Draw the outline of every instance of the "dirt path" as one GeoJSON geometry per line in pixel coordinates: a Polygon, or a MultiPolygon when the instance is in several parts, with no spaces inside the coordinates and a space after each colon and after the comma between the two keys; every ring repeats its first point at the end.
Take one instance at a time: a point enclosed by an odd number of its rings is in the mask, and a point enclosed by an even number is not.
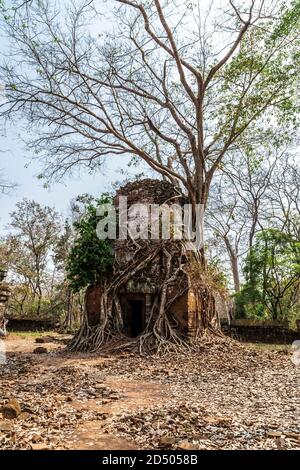
{"type": "Polygon", "coordinates": [[[7,364],[0,367],[0,405],[13,397],[21,403],[22,413],[16,420],[7,420],[0,417],[0,448],[41,449],[95,449],[116,450],[150,448],[199,449],[300,449],[300,370],[294,367],[286,352],[260,352],[228,340],[205,345],[201,353],[174,358],[157,359],[153,358],[144,359],[127,355],[104,357],[83,354],[74,356],[63,353],[63,337],[51,335],[44,344],[37,344],[34,337],[13,335],[6,340],[7,364]],[[47,354],[32,354],[37,346],[47,347],[47,354]]]}
{"type": "MultiPolygon", "coordinates": [[[[107,399],[108,403],[99,402],[96,398],[89,399],[85,401],[72,399],[70,405],[74,412],[100,412],[106,419],[88,420],[78,426],[75,426],[71,436],[66,438],[61,448],[68,449],[121,450],[139,448],[130,441],[112,434],[103,434],[103,424],[109,416],[113,417],[126,412],[137,411],[156,404],[162,404],[164,400],[161,385],[140,381],[121,380],[117,377],[112,376],[105,379],[105,385],[115,392],[120,398],[111,401],[107,399]]],[[[59,370],[68,367],[77,367],[79,362],[81,367],[89,369],[108,362],[112,359],[104,359],[86,355],[68,356],[62,356],[50,355],[62,348],[55,341],[56,335],[52,335],[53,339],[42,344],[37,344],[34,337],[25,337],[11,334],[6,341],[6,351],[9,364],[10,358],[24,358],[24,353],[31,362],[31,371],[26,376],[25,382],[38,385],[41,381],[41,377],[45,381],[50,378],[53,372],[59,376],[59,370]],[[34,355],[33,350],[39,346],[46,347],[50,354],[34,355]]],[[[168,388],[164,386],[166,394],[168,388]]]]}
{"type": "MultiPolygon", "coordinates": [[[[77,428],[71,439],[66,442],[66,446],[71,449],[80,449],[115,450],[138,449],[138,446],[132,442],[111,434],[103,434],[103,427],[107,419],[129,412],[137,412],[155,404],[159,406],[164,403],[161,386],[140,381],[131,381],[111,378],[105,381],[105,384],[121,395],[121,398],[108,404],[102,405],[101,410],[105,417],[105,420],[91,421],[86,422],[83,427],[77,428]]],[[[90,409],[98,409],[99,407],[96,400],[90,400],[88,405],[90,409]]],[[[86,406],[79,402],[74,402],[73,405],[76,410],[81,410],[86,406]]],[[[167,395],[168,388],[166,385],[164,388],[167,395]]]]}

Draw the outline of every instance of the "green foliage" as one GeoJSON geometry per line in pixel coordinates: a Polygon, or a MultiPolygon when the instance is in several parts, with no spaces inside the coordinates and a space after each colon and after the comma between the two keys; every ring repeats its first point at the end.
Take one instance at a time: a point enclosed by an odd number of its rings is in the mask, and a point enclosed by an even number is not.
{"type": "Polygon", "coordinates": [[[252,286],[245,284],[239,293],[234,294],[236,310],[236,318],[265,318],[265,310],[264,305],[262,301],[262,295],[260,291],[252,286]]]}
{"type": "Polygon", "coordinates": [[[279,18],[267,20],[263,28],[250,28],[242,39],[239,52],[226,65],[220,74],[221,82],[220,92],[222,107],[222,111],[217,110],[216,118],[218,122],[217,131],[219,136],[226,135],[235,121],[235,133],[240,134],[240,138],[246,148],[251,136],[259,131],[261,142],[264,138],[267,145],[280,145],[291,136],[291,130],[299,125],[299,103],[294,93],[299,74],[300,56],[300,1],[296,0],[291,4],[282,6],[279,18]],[[286,129],[278,133],[278,129],[282,123],[286,123],[286,129]],[[268,114],[264,113],[268,108],[268,114]]]}
{"type": "Polygon", "coordinates": [[[295,310],[293,305],[297,302],[300,283],[300,242],[296,240],[290,235],[276,229],[266,229],[259,233],[255,243],[248,255],[245,262],[244,270],[246,281],[240,293],[236,295],[237,312],[240,317],[244,316],[251,317],[255,316],[264,317],[270,316],[274,319],[288,319],[291,312],[295,310]]]}
{"type": "Polygon", "coordinates": [[[288,35],[290,31],[296,28],[300,27],[300,0],[294,0],[288,8],[283,5],[282,12],[282,16],[280,22],[274,30],[272,34],[272,39],[275,40],[283,37],[288,35]]]}
{"type": "MultiPolygon", "coordinates": [[[[68,257],[67,268],[68,278],[72,290],[78,292],[82,289],[90,285],[95,285],[100,280],[101,276],[109,270],[113,262],[113,253],[110,241],[106,240],[99,240],[96,233],[96,229],[99,218],[97,215],[97,207],[111,201],[107,195],[103,195],[102,197],[96,200],[91,200],[91,198],[85,198],[85,213],[73,224],[76,232],[76,239],[68,257]]],[[[83,203],[82,198],[78,198],[76,202],[83,203]]]]}

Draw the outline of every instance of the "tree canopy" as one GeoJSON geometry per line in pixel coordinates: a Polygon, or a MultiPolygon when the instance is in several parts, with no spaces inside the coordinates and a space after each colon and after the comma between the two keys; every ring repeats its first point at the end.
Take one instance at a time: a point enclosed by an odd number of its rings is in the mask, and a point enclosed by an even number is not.
{"type": "Polygon", "coordinates": [[[54,3],[40,0],[15,9],[4,8],[2,26],[11,40],[11,53],[0,69],[0,81],[5,84],[6,98],[0,106],[0,116],[14,120],[23,117],[33,131],[28,142],[46,164],[45,176],[59,178],[81,165],[95,171],[107,156],[111,159],[119,155],[130,155],[134,160],[146,162],[153,170],[179,184],[188,192],[191,202],[206,204],[212,178],[226,155],[239,147],[254,149],[258,139],[278,146],[290,136],[298,125],[298,86],[300,63],[299,45],[300,35],[299,0],[287,2],[252,0],[246,4],[231,0],[221,10],[211,5],[207,7],[203,2],[167,1],[111,0],[107,8],[114,13],[115,22],[110,32],[103,32],[98,14],[104,13],[104,5],[89,1],[58,9],[54,3]]]}
{"type": "Polygon", "coordinates": [[[293,304],[299,294],[300,278],[300,241],[295,239],[290,235],[276,229],[267,229],[257,234],[256,240],[254,245],[249,252],[247,256],[244,271],[245,269],[246,282],[238,298],[243,303],[249,315],[254,315],[265,316],[270,315],[272,319],[287,319],[291,317],[293,304]]]}

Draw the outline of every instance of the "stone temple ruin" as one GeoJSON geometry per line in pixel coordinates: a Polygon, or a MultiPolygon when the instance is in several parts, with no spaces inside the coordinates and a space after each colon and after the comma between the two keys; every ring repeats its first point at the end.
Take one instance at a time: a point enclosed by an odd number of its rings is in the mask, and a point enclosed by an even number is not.
{"type": "Polygon", "coordinates": [[[7,304],[11,294],[11,290],[8,284],[4,282],[6,275],[6,271],[2,269],[0,269],[0,331],[1,329],[0,334],[4,336],[6,332],[5,325],[5,314],[7,306],[7,304]]]}
{"type": "MultiPolygon", "coordinates": [[[[212,297],[214,316],[210,316],[210,312],[206,311],[203,316],[198,293],[204,280],[199,275],[192,272],[188,260],[188,255],[182,249],[182,245],[176,240],[168,241],[164,246],[156,244],[150,240],[138,240],[137,243],[127,240],[118,239],[114,243],[115,262],[113,272],[108,284],[92,286],[87,289],[86,302],[87,324],[81,329],[89,332],[94,338],[99,338],[99,331],[103,324],[108,324],[118,319],[116,329],[128,338],[150,337],[154,330],[156,336],[171,337],[174,331],[178,332],[180,338],[193,338],[199,330],[206,328],[209,322],[214,328],[219,326],[219,317],[215,315],[216,305],[221,304],[218,294],[212,297]],[[108,314],[104,322],[103,315],[104,296],[108,314]]],[[[150,204],[178,204],[182,206],[187,202],[184,196],[170,182],[151,179],[146,179],[129,183],[117,191],[114,202],[117,208],[120,196],[127,196],[128,207],[135,203],[150,204]]],[[[79,336],[73,340],[74,349],[81,349],[89,349],[79,345],[79,336]]],[[[97,350],[96,339],[94,345],[97,350]]]]}

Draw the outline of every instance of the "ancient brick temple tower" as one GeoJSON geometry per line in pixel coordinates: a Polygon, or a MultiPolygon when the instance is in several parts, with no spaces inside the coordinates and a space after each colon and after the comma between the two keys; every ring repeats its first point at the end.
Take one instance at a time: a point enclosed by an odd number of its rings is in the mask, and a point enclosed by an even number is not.
{"type": "MultiPolygon", "coordinates": [[[[124,332],[130,337],[135,337],[145,329],[150,317],[152,306],[163,280],[163,261],[160,254],[153,259],[149,265],[139,272],[120,288],[119,292],[120,302],[124,320],[124,332]]],[[[128,207],[132,207],[133,204],[156,204],[159,206],[176,204],[183,206],[185,200],[181,193],[169,182],[152,179],[145,179],[145,180],[129,183],[118,191],[115,198],[115,205],[118,206],[120,196],[126,196],[128,207]]],[[[171,285],[170,283],[168,295],[170,300],[174,294],[174,288],[178,292],[182,291],[182,296],[179,297],[181,306],[177,302],[173,307],[172,312],[175,316],[177,315],[183,330],[187,333],[188,320],[187,291],[188,284],[186,279],[182,279],[179,286],[178,279],[171,285]]],[[[128,244],[127,240],[118,240],[115,244],[115,260],[122,270],[133,258],[136,247],[132,244],[128,244]]]]}
{"type": "MultiPolygon", "coordinates": [[[[149,262],[135,273],[134,268],[138,263],[136,259],[137,251],[141,258],[145,258],[150,250],[151,240],[144,241],[140,249],[137,243],[119,239],[114,242],[115,262],[112,282],[117,279],[119,273],[134,272],[128,279],[112,291],[109,298],[110,305],[118,305],[117,315],[122,315],[122,329],[124,334],[132,338],[138,337],[150,324],[154,304],[160,302],[162,294],[162,287],[166,274],[166,260],[160,251],[149,262]]],[[[186,263],[185,255],[180,254],[180,244],[173,240],[166,246],[171,255],[171,273],[179,272],[179,274],[167,283],[165,307],[183,335],[191,337],[201,328],[195,288],[186,269],[179,269],[181,265],[186,263]]],[[[121,196],[127,196],[127,206],[138,203],[142,204],[171,205],[175,203],[181,207],[187,202],[181,192],[169,182],[152,179],[143,180],[129,183],[118,190],[114,199],[115,206],[119,208],[119,200],[121,196]]],[[[88,288],[86,302],[88,325],[94,326],[100,323],[101,301],[103,290],[99,285],[88,288]]]]}

